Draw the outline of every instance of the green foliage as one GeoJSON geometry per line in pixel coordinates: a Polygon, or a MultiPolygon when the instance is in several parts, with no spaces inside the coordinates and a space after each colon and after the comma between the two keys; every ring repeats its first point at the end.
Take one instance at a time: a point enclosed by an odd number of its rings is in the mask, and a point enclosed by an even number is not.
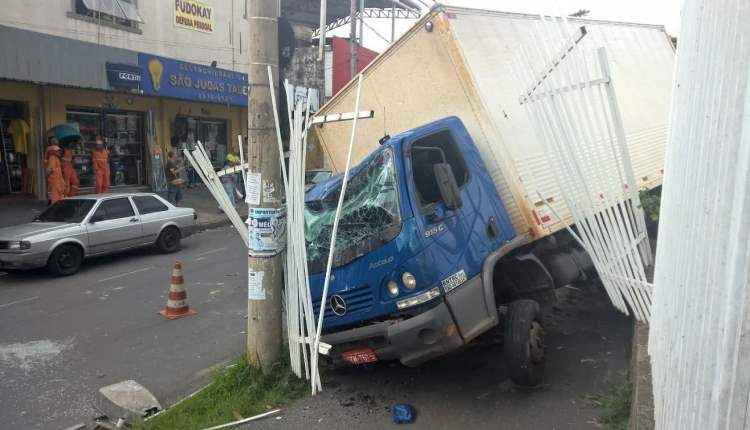
{"type": "Polygon", "coordinates": [[[601,413],[599,421],[605,428],[613,430],[628,430],[632,396],[632,384],[626,377],[625,380],[611,385],[608,391],[604,394],[592,397],[591,401],[600,409],[601,413]]]}
{"type": "Polygon", "coordinates": [[[658,222],[659,220],[659,216],[661,193],[661,186],[651,190],[645,190],[640,192],[639,195],[645,214],[653,221],[658,222]]]}
{"type": "Polygon", "coordinates": [[[145,430],[179,429],[183,430],[200,429],[237,420],[237,414],[243,417],[248,417],[263,413],[271,409],[291,402],[305,395],[309,387],[306,381],[297,378],[290,370],[288,363],[279,363],[266,373],[249,365],[244,357],[229,367],[217,372],[213,382],[201,392],[163,413],[144,423],[136,423],[135,428],[145,430]]]}

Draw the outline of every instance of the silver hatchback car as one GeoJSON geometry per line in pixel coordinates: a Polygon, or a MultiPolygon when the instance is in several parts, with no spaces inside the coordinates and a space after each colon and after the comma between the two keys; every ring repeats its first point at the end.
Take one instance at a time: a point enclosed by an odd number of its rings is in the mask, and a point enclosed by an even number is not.
{"type": "Polygon", "coordinates": [[[197,213],[191,208],[178,208],[157,195],[149,193],[122,193],[116,194],[90,195],[64,199],[50,206],[30,223],[0,228],[0,268],[15,269],[28,269],[46,267],[55,275],[70,275],[76,273],[85,258],[107,254],[134,248],[154,245],[166,253],[179,250],[180,239],[192,233],[196,225],[197,213]]]}

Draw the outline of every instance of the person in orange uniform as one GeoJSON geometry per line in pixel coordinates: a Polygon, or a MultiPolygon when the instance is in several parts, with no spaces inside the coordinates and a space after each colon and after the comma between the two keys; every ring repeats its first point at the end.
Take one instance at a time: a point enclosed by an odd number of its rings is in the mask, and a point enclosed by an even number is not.
{"type": "Polygon", "coordinates": [[[110,180],[110,171],[108,158],[109,156],[109,152],[106,148],[105,150],[103,137],[99,135],[96,139],[95,149],[93,150],[91,155],[94,174],[95,176],[95,194],[104,193],[108,192],[110,180]]]}
{"type": "Polygon", "coordinates": [[[72,197],[76,195],[79,189],[80,182],[73,165],[73,152],[71,146],[68,145],[63,148],[63,155],[61,160],[62,166],[62,172],[67,188],[66,197],[72,197]]]}
{"type": "Polygon", "coordinates": [[[66,184],[62,172],[60,156],[61,156],[61,151],[59,146],[55,145],[49,145],[45,153],[46,172],[48,193],[51,204],[53,204],[65,197],[66,191],[66,184]]]}

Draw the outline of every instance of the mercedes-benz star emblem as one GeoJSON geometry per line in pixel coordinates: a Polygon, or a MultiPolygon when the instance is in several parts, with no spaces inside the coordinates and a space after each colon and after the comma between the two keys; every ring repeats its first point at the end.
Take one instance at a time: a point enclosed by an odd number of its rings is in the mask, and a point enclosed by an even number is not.
{"type": "Polygon", "coordinates": [[[337,295],[333,295],[330,299],[330,303],[333,313],[337,315],[337,316],[341,316],[345,314],[347,310],[346,302],[341,296],[337,295]]]}

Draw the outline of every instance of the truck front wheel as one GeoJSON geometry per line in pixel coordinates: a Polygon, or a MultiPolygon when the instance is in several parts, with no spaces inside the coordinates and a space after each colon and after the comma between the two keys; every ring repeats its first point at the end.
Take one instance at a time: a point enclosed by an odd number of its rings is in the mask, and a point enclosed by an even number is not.
{"type": "Polygon", "coordinates": [[[540,320],[540,308],[538,303],[532,300],[518,300],[510,303],[506,317],[505,332],[503,351],[510,378],[518,385],[527,386],[536,386],[541,382],[544,370],[544,332],[540,320]]]}

